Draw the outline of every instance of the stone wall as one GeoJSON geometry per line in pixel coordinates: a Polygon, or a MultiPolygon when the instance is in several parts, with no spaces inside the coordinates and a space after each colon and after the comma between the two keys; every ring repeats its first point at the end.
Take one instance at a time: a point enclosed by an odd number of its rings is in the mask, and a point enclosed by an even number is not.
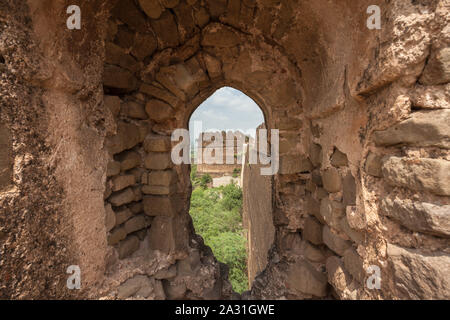
{"type": "Polygon", "coordinates": [[[227,132],[223,131],[221,132],[214,132],[200,133],[198,140],[199,142],[197,152],[197,172],[204,174],[208,173],[214,176],[221,176],[225,174],[231,174],[236,170],[241,169],[242,160],[243,146],[246,142],[246,136],[238,130],[234,132],[230,131],[227,132]],[[218,136],[222,136],[221,146],[220,148],[223,156],[219,157],[219,153],[215,153],[220,149],[214,143],[214,137],[218,136]]]}
{"type": "Polygon", "coordinates": [[[266,268],[268,261],[268,253],[272,246],[274,241],[275,231],[272,214],[273,210],[272,176],[261,175],[261,169],[263,166],[259,164],[248,164],[248,154],[247,152],[245,162],[242,166],[241,178],[242,182],[243,198],[243,226],[246,230],[247,244],[247,267],[250,288],[256,276],[266,268]]]}
{"type": "Polygon", "coordinates": [[[189,166],[171,164],[168,137],[175,128],[185,128],[193,111],[218,88],[228,85],[244,92],[262,108],[268,129],[280,129],[280,170],[273,178],[273,220],[275,238],[266,269],[254,279],[252,290],[241,298],[304,299],[310,298],[367,299],[449,298],[448,208],[449,204],[449,39],[450,4],[448,0],[410,1],[321,1],[173,0],[79,1],[83,19],[81,31],[66,29],[68,1],[6,1],[0,4],[1,127],[3,144],[10,145],[10,156],[2,158],[1,170],[7,169],[7,191],[0,190],[1,298],[59,297],[122,298],[237,298],[227,280],[227,267],[220,264],[196,234],[188,214],[190,193],[189,166]],[[66,284],[68,265],[80,265],[83,281],[82,290],[68,290],[66,284]],[[367,6],[376,4],[382,9],[382,30],[367,30],[367,6]],[[380,267],[381,289],[367,287],[370,266],[380,267]]]}

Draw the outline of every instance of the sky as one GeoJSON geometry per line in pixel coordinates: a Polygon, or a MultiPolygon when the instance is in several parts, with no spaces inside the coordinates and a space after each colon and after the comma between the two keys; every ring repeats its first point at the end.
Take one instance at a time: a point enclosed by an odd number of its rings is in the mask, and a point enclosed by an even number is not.
{"type": "Polygon", "coordinates": [[[249,97],[240,91],[229,87],[224,87],[219,89],[199,106],[194,112],[190,118],[189,127],[192,142],[194,131],[194,121],[201,121],[202,125],[202,131],[230,130],[234,131],[239,130],[244,132],[250,129],[254,129],[264,122],[264,117],[262,112],[258,105],[249,97]]]}

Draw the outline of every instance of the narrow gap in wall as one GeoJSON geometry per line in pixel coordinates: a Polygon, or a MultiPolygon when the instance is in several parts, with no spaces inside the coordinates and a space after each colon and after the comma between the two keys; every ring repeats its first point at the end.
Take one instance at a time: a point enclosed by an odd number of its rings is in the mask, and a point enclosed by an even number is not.
{"type": "Polygon", "coordinates": [[[243,166],[242,161],[246,146],[254,139],[257,128],[264,124],[264,116],[258,105],[250,98],[241,92],[229,87],[225,87],[218,90],[195,110],[190,119],[189,125],[191,144],[191,176],[192,190],[190,212],[196,233],[201,236],[219,261],[228,265],[229,269],[229,278],[234,290],[241,293],[249,289],[249,258],[252,248],[248,246],[248,217],[245,212],[244,194],[247,186],[243,183],[242,174],[243,166]]]}

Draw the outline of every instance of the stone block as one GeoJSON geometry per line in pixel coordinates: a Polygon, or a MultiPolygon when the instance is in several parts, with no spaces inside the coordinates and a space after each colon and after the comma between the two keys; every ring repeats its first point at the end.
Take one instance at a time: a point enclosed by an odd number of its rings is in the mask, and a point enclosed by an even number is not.
{"type": "Polygon", "coordinates": [[[108,64],[119,66],[132,72],[136,72],[138,68],[137,62],[132,56],[127,54],[124,49],[117,45],[111,42],[106,42],[105,47],[105,63],[108,64]]]}
{"type": "Polygon", "coordinates": [[[149,232],[148,240],[150,249],[154,250],[158,250],[166,254],[172,254],[183,253],[187,250],[186,245],[188,242],[188,231],[184,220],[179,217],[172,218],[165,216],[156,216],[152,222],[151,228],[149,232]]]}
{"type": "Polygon", "coordinates": [[[177,214],[180,206],[179,201],[180,201],[177,197],[157,196],[149,195],[144,197],[143,202],[144,207],[144,211],[147,215],[152,216],[168,216],[172,217],[177,214]]]}
{"type": "Polygon", "coordinates": [[[358,244],[362,244],[364,242],[365,236],[364,238],[364,233],[358,231],[351,228],[348,222],[346,217],[345,216],[341,218],[340,222],[340,226],[339,230],[340,230],[346,235],[354,242],[358,244]]]}
{"type": "Polygon", "coordinates": [[[322,179],[324,187],[325,190],[331,193],[333,193],[338,192],[342,190],[342,179],[339,173],[335,168],[331,167],[331,168],[324,170],[322,175],[322,179]]]}
{"type": "Polygon", "coordinates": [[[135,194],[131,188],[127,188],[125,189],[112,194],[108,199],[108,200],[112,205],[116,207],[121,206],[125,204],[133,202],[135,198],[135,194]]]}
{"type": "Polygon", "coordinates": [[[143,11],[152,19],[158,19],[161,15],[165,8],[161,5],[159,0],[138,0],[138,2],[143,11]]]}
{"type": "Polygon", "coordinates": [[[417,202],[410,199],[403,199],[392,196],[388,196],[382,200],[380,208],[383,214],[392,218],[396,221],[410,230],[439,236],[450,237],[450,205],[442,205],[424,202],[417,202]]]}
{"type": "Polygon", "coordinates": [[[402,248],[393,244],[388,244],[387,249],[388,260],[393,269],[393,279],[394,287],[397,292],[392,293],[400,299],[443,299],[447,300],[450,296],[450,265],[450,254],[442,252],[436,252],[430,253],[422,250],[402,248]]]}
{"type": "Polygon", "coordinates": [[[108,232],[112,230],[116,224],[116,217],[114,212],[110,204],[106,204],[105,207],[105,219],[106,231],[108,232]]]}
{"type": "Polygon", "coordinates": [[[230,27],[220,24],[212,24],[208,26],[203,30],[203,35],[201,45],[205,47],[211,46],[218,48],[228,48],[236,46],[240,43],[240,39],[237,33],[230,27]]]}
{"type": "Polygon", "coordinates": [[[171,154],[169,153],[159,153],[150,152],[146,157],[144,161],[144,164],[147,169],[158,170],[164,170],[173,167],[173,163],[171,159],[171,154]]]}
{"type": "Polygon", "coordinates": [[[320,207],[320,215],[324,223],[336,229],[340,230],[340,219],[344,216],[345,212],[343,205],[339,202],[331,200],[325,198],[321,200],[320,207]]]}
{"type": "Polygon", "coordinates": [[[156,39],[153,34],[146,34],[136,33],[133,46],[131,50],[131,54],[141,61],[153,54],[156,50],[158,45],[156,39]]]}
{"type": "Polygon", "coordinates": [[[147,276],[143,275],[137,275],[132,278],[127,280],[119,286],[118,291],[117,297],[120,299],[125,299],[130,297],[137,293],[141,288],[141,287],[146,285],[147,284],[149,280],[147,276]]]}
{"type": "Polygon", "coordinates": [[[344,264],[340,258],[336,256],[330,256],[326,261],[326,268],[328,277],[328,281],[334,288],[338,294],[340,298],[345,299],[356,299],[356,295],[355,292],[348,294],[348,292],[351,287],[352,281],[352,277],[344,267],[344,264]]]}
{"type": "Polygon", "coordinates": [[[127,234],[125,228],[121,227],[119,227],[114,229],[110,232],[110,233],[107,238],[107,241],[108,245],[114,245],[118,243],[122,240],[126,238],[127,234]]]}
{"type": "Polygon", "coordinates": [[[131,255],[136,251],[139,249],[139,240],[136,236],[130,235],[132,236],[129,236],[124,240],[119,243],[118,251],[119,257],[119,259],[123,259],[130,256],[131,255]]]}
{"type": "Polygon", "coordinates": [[[431,85],[442,84],[450,82],[450,47],[445,47],[433,51],[427,63],[420,79],[419,80],[421,84],[427,85],[431,85]]]}
{"type": "Polygon", "coordinates": [[[369,174],[376,177],[381,177],[382,175],[382,157],[372,152],[370,152],[367,157],[365,165],[365,171],[369,174]]]}
{"type": "Polygon", "coordinates": [[[314,244],[319,245],[323,243],[322,238],[322,225],[313,217],[309,216],[305,221],[304,228],[302,234],[304,239],[309,241],[314,244]]]}
{"type": "Polygon", "coordinates": [[[149,153],[152,152],[169,152],[171,149],[171,138],[168,136],[157,135],[153,134],[149,134],[145,139],[143,145],[145,151],[149,153]]]}
{"type": "Polygon", "coordinates": [[[140,165],[141,163],[141,157],[138,152],[132,151],[130,151],[119,155],[118,160],[119,158],[120,163],[120,167],[121,171],[126,171],[134,168],[140,165]]]}
{"type": "Polygon", "coordinates": [[[129,71],[118,66],[105,64],[104,68],[103,77],[103,82],[102,82],[105,87],[114,88],[120,90],[120,92],[130,92],[136,89],[138,84],[138,81],[134,75],[129,71]]]}
{"type": "Polygon", "coordinates": [[[113,185],[112,190],[113,192],[118,191],[126,188],[135,184],[135,176],[133,175],[122,175],[120,176],[116,176],[112,178],[113,185]]]}
{"type": "Polygon", "coordinates": [[[13,183],[13,167],[12,146],[12,142],[10,130],[4,125],[0,123],[0,184],[0,191],[4,190],[10,187],[13,183]]]}
{"type": "Polygon", "coordinates": [[[121,103],[121,99],[117,96],[113,96],[105,95],[104,98],[104,104],[111,112],[114,117],[116,117],[119,115],[120,111],[121,103]]]}
{"type": "Polygon", "coordinates": [[[116,161],[109,161],[107,166],[107,170],[106,173],[107,177],[109,177],[117,175],[120,173],[120,166],[121,168],[120,162],[116,161]]]}
{"type": "Polygon", "coordinates": [[[344,177],[342,180],[343,188],[343,203],[344,207],[348,206],[349,205],[355,205],[356,203],[356,185],[355,180],[351,173],[349,171],[344,177]]]}
{"type": "Polygon", "coordinates": [[[123,208],[119,210],[116,210],[115,215],[116,226],[120,225],[126,221],[133,216],[133,214],[129,208],[123,208]]]}
{"type": "Polygon", "coordinates": [[[450,149],[450,110],[446,109],[441,110],[425,111],[418,111],[413,113],[410,118],[382,131],[374,131],[373,138],[375,143],[380,146],[409,145],[423,147],[437,147],[450,149]]]}
{"type": "Polygon", "coordinates": [[[157,35],[159,44],[159,49],[164,49],[168,47],[172,47],[173,48],[178,46],[180,42],[180,39],[177,26],[174,15],[170,11],[166,10],[161,14],[160,19],[153,19],[150,21],[152,28],[157,35]]]}
{"type": "Polygon", "coordinates": [[[164,122],[165,121],[173,117],[174,115],[174,109],[168,104],[160,100],[154,99],[148,101],[145,107],[145,110],[148,115],[150,119],[158,123],[164,122]]]}
{"type": "Polygon", "coordinates": [[[345,267],[348,271],[353,277],[355,279],[361,284],[365,284],[366,270],[365,272],[363,260],[356,251],[355,249],[351,248],[350,248],[345,251],[343,259],[344,265],[345,267]]]}
{"type": "Polygon", "coordinates": [[[310,160],[307,158],[303,156],[286,155],[281,157],[280,158],[280,162],[279,173],[282,174],[292,174],[306,172],[311,172],[313,168],[310,160]]]}
{"type": "Polygon", "coordinates": [[[148,119],[148,116],[143,105],[137,102],[133,101],[129,101],[125,103],[124,103],[121,108],[121,116],[125,116],[130,118],[143,120],[148,119]]]}
{"type": "Polygon", "coordinates": [[[445,196],[450,194],[450,161],[436,159],[420,158],[412,159],[392,156],[384,158],[382,167],[383,177],[386,181],[388,183],[393,186],[405,187],[417,191],[428,191],[435,194],[445,196]]]}
{"type": "Polygon", "coordinates": [[[120,121],[117,127],[117,133],[115,136],[111,137],[106,140],[106,146],[110,153],[117,154],[121,152],[132,148],[141,142],[141,136],[139,128],[135,124],[127,123],[120,121]]]}
{"type": "Polygon", "coordinates": [[[171,265],[170,267],[162,269],[158,271],[153,275],[155,279],[161,280],[168,279],[172,279],[176,277],[177,275],[177,266],[175,265],[171,265]]]}
{"type": "Polygon", "coordinates": [[[331,165],[333,165],[335,167],[341,167],[348,166],[348,160],[346,155],[336,148],[335,149],[330,159],[331,165]]]}
{"type": "Polygon", "coordinates": [[[147,216],[143,215],[138,215],[126,221],[124,225],[126,232],[129,234],[142,229],[146,228],[151,225],[151,218],[147,216]]]}
{"type": "Polygon", "coordinates": [[[177,185],[173,184],[173,185],[166,186],[150,185],[143,185],[141,189],[144,194],[151,195],[166,195],[164,196],[172,195],[178,191],[177,185]]]}
{"type": "Polygon", "coordinates": [[[351,247],[351,243],[349,241],[345,240],[333,231],[327,226],[323,226],[323,241],[327,246],[329,248],[336,253],[341,256],[343,256],[346,250],[351,247]]]}
{"type": "Polygon", "coordinates": [[[302,260],[296,262],[289,265],[287,276],[287,286],[295,291],[305,294],[311,295],[317,297],[322,297],[326,296],[327,290],[327,280],[326,276],[322,273],[318,271],[307,261],[302,259],[302,260]]]}
{"type": "Polygon", "coordinates": [[[155,83],[151,85],[144,83],[140,86],[140,91],[157,99],[163,101],[167,103],[175,109],[178,105],[180,100],[174,95],[164,88],[160,87],[155,83]]]}
{"type": "Polygon", "coordinates": [[[320,168],[322,161],[322,148],[319,144],[311,143],[310,148],[310,154],[309,156],[312,163],[314,167],[318,167],[320,168]]]}
{"type": "Polygon", "coordinates": [[[172,300],[179,300],[184,298],[187,290],[185,283],[183,282],[170,281],[164,280],[163,283],[163,287],[166,294],[167,299],[172,300]]]}

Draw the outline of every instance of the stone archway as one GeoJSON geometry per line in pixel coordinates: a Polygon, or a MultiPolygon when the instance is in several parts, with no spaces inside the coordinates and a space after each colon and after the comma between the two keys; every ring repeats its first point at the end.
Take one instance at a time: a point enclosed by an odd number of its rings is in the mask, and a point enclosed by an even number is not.
{"type": "MultiPolygon", "coordinates": [[[[448,214],[449,203],[448,42],[445,27],[449,19],[448,1],[344,1],[336,4],[325,1],[206,0],[202,1],[96,1],[80,1],[84,25],[78,32],[66,29],[66,2],[11,1],[0,5],[2,40],[0,44],[2,83],[1,129],[8,134],[8,152],[15,161],[1,161],[9,173],[1,184],[15,187],[0,194],[1,219],[6,222],[0,230],[0,241],[6,257],[0,270],[3,281],[0,288],[2,297],[69,297],[134,296],[140,289],[150,297],[223,298],[234,297],[226,280],[226,272],[197,240],[184,213],[187,197],[161,204],[178,214],[177,219],[147,215],[139,208],[142,196],[142,173],[148,180],[152,170],[176,172],[178,193],[188,195],[187,168],[162,167],[167,161],[167,138],[173,129],[185,125],[190,112],[220,85],[234,86],[251,96],[264,110],[268,125],[281,130],[280,173],[274,179],[274,220],[276,235],[267,269],[256,279],[250,295],[255,298],[338,298],[342,299],[425,298],[448,298],[448,214]],[[108,245],[104,188],[114,178],[115,208],[125,209],[132,202],[138,215],[112,228],[123,228],[113,246],[108,245]],[[85,285],[80,292],[67,291],[65,269],[70,265],[80,265],[85,285]],[[119,251],[126,253],[142,243],[137,232],[150,227],[148,245],[166,254],[144,249],[139,257],[118,259],[119,251]],[[382,30],[367,30],[367,6],[378,4],[382,12],[382,30]],[[368,288],[369,266],[380,270],[381,288],[368,288]],[[157,228],[173,241],[160,243],[157,228]],[[115,171],[106,166],[112,160],[117,161],[115,171]],[[204,270],[201,277],[192,276],[193,270],[204,270]],[[127,229],[121,225],[134,218],[127,229]]],[[[163,177],[168,185],[158,185],[150,192],[172,192],[173,173],[163,177]]],[[[155,208],[155,201],[149,201],[148,207],[155,208]]]]}

